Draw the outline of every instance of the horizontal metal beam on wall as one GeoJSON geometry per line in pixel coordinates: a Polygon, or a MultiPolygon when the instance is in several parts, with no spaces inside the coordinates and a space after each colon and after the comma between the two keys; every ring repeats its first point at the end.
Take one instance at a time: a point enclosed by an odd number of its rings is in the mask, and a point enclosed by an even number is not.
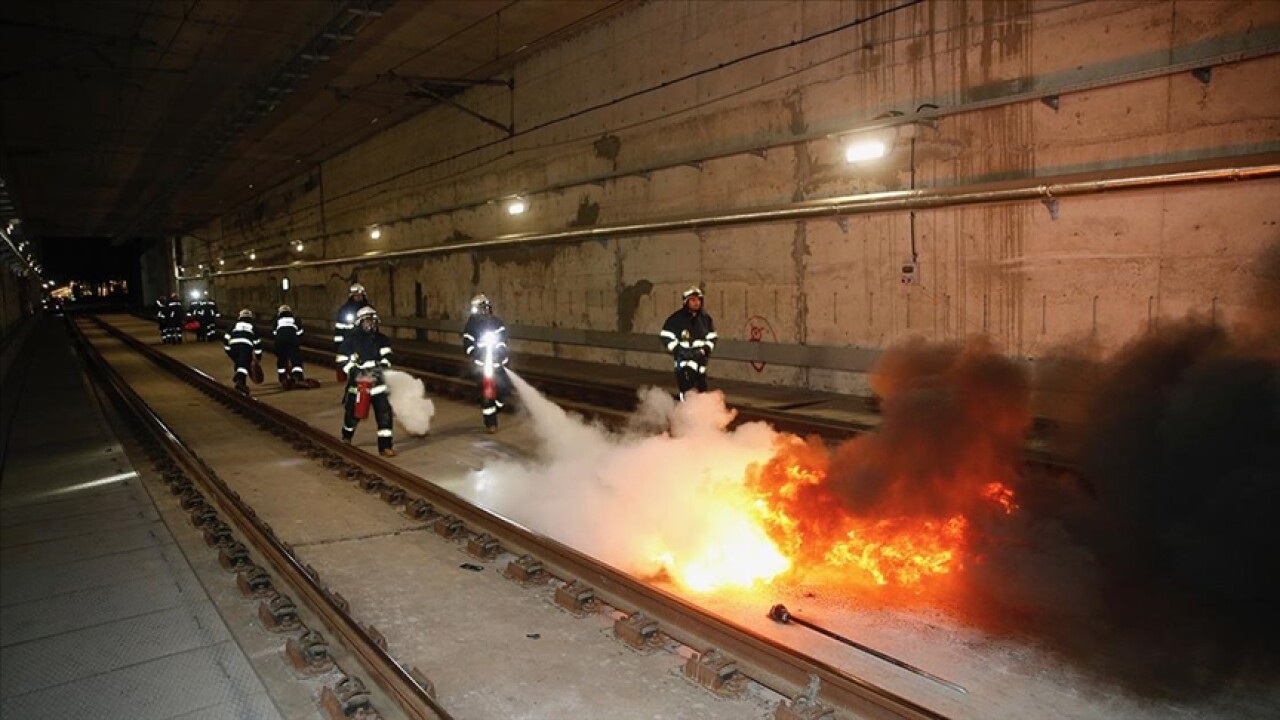
{"type": "MultiPolygon", "coordinates": [[[[213,278],[344,265],[365,265],[385,263],[401,259],[467,252],[495,251],[530,245],[571,243],[674,232],[687,232],[723,227],[797,221],[875,213],[945,208],[972,205],[1052,200],[1094,194],[1280,177],[1280,152],[1192,162],[1154,165],[1090,173],[1033,178],[962,187],[881,192],[800,202],[792,204],[548,232],[516,234],[423,247],[215,272],[213,278]]],[[[199,276],[183,276],[179,280],[195,280],[199,276]]]]}

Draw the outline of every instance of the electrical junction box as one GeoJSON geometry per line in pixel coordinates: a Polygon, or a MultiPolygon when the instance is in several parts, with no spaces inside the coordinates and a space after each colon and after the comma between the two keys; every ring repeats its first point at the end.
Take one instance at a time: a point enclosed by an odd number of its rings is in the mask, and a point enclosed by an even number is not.
{"type": "Polygon", "coordinates": [[[900,281],[902,285],[908,285],[906,286],[916,285],[918,281],[918,265],[914,262],[907,262],[902,264],[900,281]]]}

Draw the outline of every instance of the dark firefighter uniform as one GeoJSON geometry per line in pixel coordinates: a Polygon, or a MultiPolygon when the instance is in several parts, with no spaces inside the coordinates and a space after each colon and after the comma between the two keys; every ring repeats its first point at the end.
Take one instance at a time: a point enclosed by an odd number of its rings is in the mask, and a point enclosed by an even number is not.
{"type": "Polygon", "coordinates": [[[203,329],[203,321],[205,300],[198,296],[192,299],[188,305],[187,310],[187,317],[198,324],[194,334],[197,341],[202,341],[205,339],[203,329]]]}
{"type": "Polygon", "coordinates": [[[220,317],[216,301],[211,298],[204,298],[201,303],[200,329],[196,332],[207,342],[214,342],[218,334],[217,322],[220,317]]]}
{"type": "Polygon", "coordinates": [[[164,300],[163,307],[159,310],[157,318],[159,323],[162,340],[165,344],[180,344],[182,340],[182,326],[184,318],[184,309],[181,301],[175,293],[164,300]]]}
{"type": "Polygon", "coordinates": [[[157,328],[163,343],[167,344],[168,341],[165,329],[165,321],[167,314],[167,310],[168,296],[162,296],[156,300],[155,304],[157,328]]]}
{"type": "Polygon", "coordinates": [[[510,385],[506,372],[508,357],[507,339],[505,325],[500,318],[492,314],[492,306],[485,295],[477,295],[471,302],[471,314],[462,333],[462,342],[464,350],[472,362],[471,367],[480,385],[480,398],[484,425],[491,432],[495,432],[498,424],[498,413],[503,409],[510,385]],[[492,369],[496,394],[494,398],[486,398],[483,391],[486,357],[491,351],[492,369]]]}
{"type": "Polygon", "coordinates": [[[357,311],[368,306],[364,288],[361,284],[357,283],[350,286],[349,293],[349,298],[337,311],[334,326],[334,337],[335,351],[340,348],[346,337],[355,327],[357,311]]]}
{"type": "Polygon", "coordinates": [[[229,332],[224,335],[224,350],[234,363],[233,382],[239,392],[248,393],[247,381],[249,377],[251,364],[262,355],[261,341],[256,334],[253,324],[253,315],[250,310],[244,309],[239,312],[236,323],[229,332]]]}
{"type": "Polygon", "coordinates": [[[392,353],[387,336],[379,332],[376,311],[371,307],[367,306],[357,311],[354,329],[346,334],[336,358],[337,363],[346,375],[347,379],[342,437],[344,442],[350,443],[359,421],[355,414],[359,391],[359,379],[364,377],[371,381],[371,400],[377,426],[377,442],[380,455],[394,456],[393,441],[393,415],[383,371],[391,365],[392,353]]]}
{"type": "Polygon", "coordinates": [[[288,305],[283,305],[278,308],[273,335],[275,342],[275,351],[277,358],[277,376],[279,383],[287,388],[304,382],[305,377],[300,345],[300,341],[303,331],[288,305]]]}
{"type": "Polygon", "coordinates": [[[687,289],[683,294],[685,305],[668,317],[660,333],[660,337],[667,351],[673,354],[679,397],[683,401],[687,392],[694,389],[704,392],[708,389],[707,380],[707,367],[718,336],[715,331],[712,317],[701,310],[702,294],[697,287],[687,289]]]}

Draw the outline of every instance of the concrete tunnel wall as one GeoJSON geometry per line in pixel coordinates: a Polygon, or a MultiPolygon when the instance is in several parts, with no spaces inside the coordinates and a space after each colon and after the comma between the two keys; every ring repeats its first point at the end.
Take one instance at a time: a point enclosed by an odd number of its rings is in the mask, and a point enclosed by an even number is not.
{"type": "MultiPolygon", "coordinates": [[[[643,4],[517,64],[514,88],[477,86],[457,100],[494,118],[516,120],[514,139],[449,107],[435,107],[273,188],[183,241],[184,262],[226,269],[440,245],[457,240],[601,225],[910,188],[961,188],[980,183],[1280,151],[1280,56],[1265,53],[1215,66],[1207,84],[1188,71],[1146,72],[1191,57],[1208,57],[1280,42],[1280,3],[1196,0],[1189,2],[927,2],[894,11],[892,2],[654,2],[643,4]],[[911,113],[925,103],[940,106],[937,127],[910,124],[890,137],[892,152],[878,163],[845,164],[838,133],[893,111],[911,113]],[[1077,83],[1085,88],[1060,94],[1056,110],[1027,89],[1077,83]],[[512,218],[493,200],[519,193],[529,198],[530,212],[512,218]],[[731,61],[851,22],[850,28],[741,62],[731,61]]],[[[382,315],[464,322],[468,297],[483,290],[508,324],[655,335],[684,286],[702,284],[722,337],[806,345],[880,349],[912,337],[949,341],[984,333],[1007,355],[1035,358],[1067,344],[1114,349],[1158,324],[1196,313],[1232,323],[1250,300],[1256,258],[1280,237],[1280,180],[1260,180],[1062,199],[1056,220],[1039,201],[919,210],[914,219],[920,273],[915,286],[901,284],[901,267],[911,256],[911,214],[896,212],[627,237],[290,270],[291,292],[279,291],[281,271],[214,277],[209,281],[225,312],[247,304],[265,315],[285,300],[302,316],[330,317],[354,278],[364,283],[382,315]]],[[[866,391],[866,373],[736,362],[715,363],[715,376],[853,392],[866,391]]],[[[517,341],[516,351],[664,369],[670,362],[658,353],[517,341]]]]}

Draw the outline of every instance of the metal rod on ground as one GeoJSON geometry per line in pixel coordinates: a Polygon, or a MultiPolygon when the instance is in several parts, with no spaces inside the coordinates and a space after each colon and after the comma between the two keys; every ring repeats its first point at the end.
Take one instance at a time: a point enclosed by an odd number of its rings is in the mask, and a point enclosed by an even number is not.
{"type": "Polygon", "coordinates": [[[957,684],[939,677],[880,651],[831,631],[818,625],[795,616],[783,604],[776,604],[769,610],[768,617],[776,622],[783,624],[795,623],[850,646],[884,661],[942,685],[962,694],[967,694],[967,689],[957,684]]]}

